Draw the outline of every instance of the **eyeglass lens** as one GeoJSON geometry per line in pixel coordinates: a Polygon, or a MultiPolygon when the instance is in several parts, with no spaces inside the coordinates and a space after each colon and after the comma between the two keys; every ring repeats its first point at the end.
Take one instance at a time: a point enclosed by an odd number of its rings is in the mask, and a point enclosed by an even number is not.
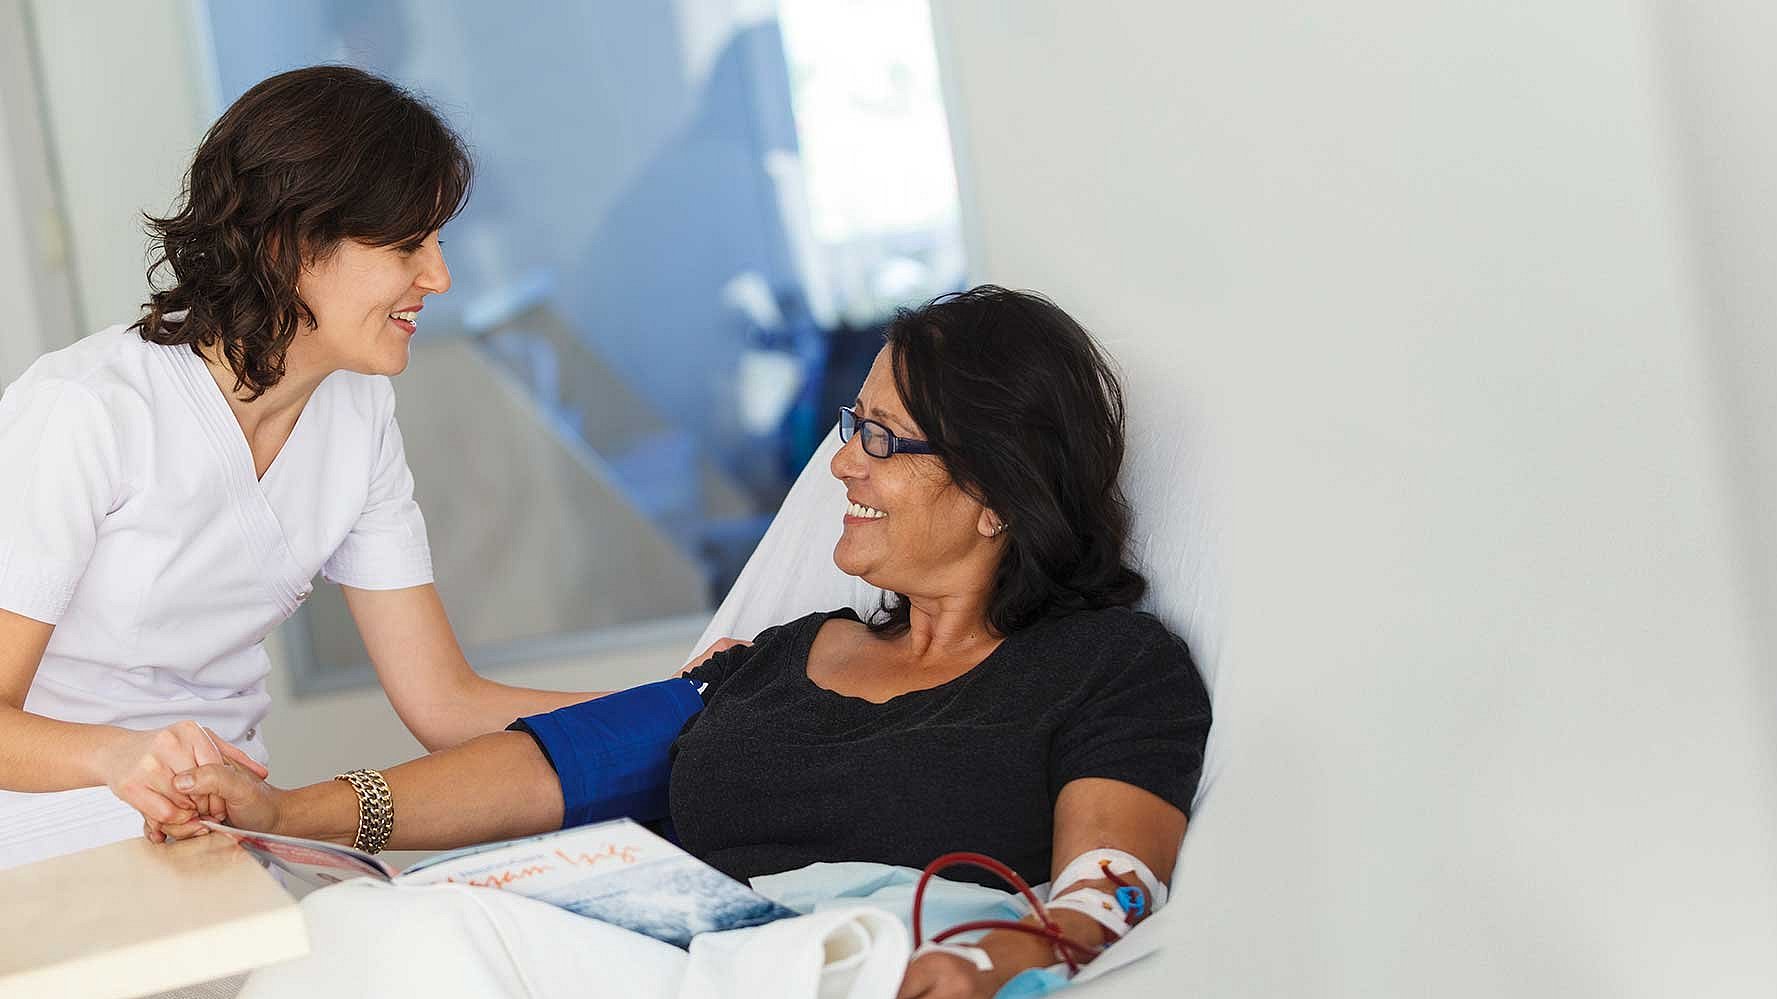
{"type": "Polygon", "coordinates": [[[880,458],[890,457],[890,442],[886,433],[873,422],[858,417],[848,409],[841,409],[839,430],[842,443],[849,442],[853,435],[861,432],[863,449],[870,455],[880,458]]]}
{"type": "Polygon", "coordinates": [[[887,458],[890,453],[890,440],[880,427],[870,421],[860,421],[859,429],[862,436],[863,447],[866,452],[878,458],[887,458]]]}

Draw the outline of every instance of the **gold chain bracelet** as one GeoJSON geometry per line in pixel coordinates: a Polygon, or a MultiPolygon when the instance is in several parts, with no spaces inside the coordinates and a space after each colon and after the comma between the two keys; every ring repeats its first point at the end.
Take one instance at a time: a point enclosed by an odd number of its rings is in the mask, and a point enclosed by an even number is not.
{"type": "Polygon", "coordinates": [[[349,782],[359,798],[359,823],[353,844],[354,848],[372,854],[380,853],[390,840],[394,829],[394,809],[392,795],[388,785],[380,772],[369,769],[358,769],[334,776],[335,780],[349,782]]]}

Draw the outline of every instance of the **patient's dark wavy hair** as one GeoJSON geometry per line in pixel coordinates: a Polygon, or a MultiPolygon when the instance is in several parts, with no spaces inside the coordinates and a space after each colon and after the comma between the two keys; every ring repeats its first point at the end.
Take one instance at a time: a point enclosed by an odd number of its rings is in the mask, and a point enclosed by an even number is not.
{"type": "Polygon", "coordinates": [[[145,216],[155,249],[147,274],[151,295],[133,329],[151,343],[190,346],[195,353],[217,345],[236,377],[236,389],[257,398],[283,377],[286,352],[302,326],[316,327],[315,315],[297,292],[303,265],[325,259],[346,238],[381,247],[416,248],[464,207],[472,180],[472,162],[461,140],[424,101],[383,78],[348,66],[328,65],[294,70],[265,79],[244,94],[215,122],[195,152],[174,212],[166,217],[145,216]],[[161,273],[170,272],[170,283],[158,291],[161,273]]]}
{"type": "MultiPolygon", "coordinates": [[[[899,310],[885,332],[899,397],[957,486],[994,511],[1005,521],[1005,550],[994,576],[988,610],[989,623],[1002,635],[1079,610],[1132,605],[1146,592],[1146,579],[1125,561],[1131,511],[1118,479],[1125,451],[1125,410],[1122,389],[1111,362],[1083,327],[1050,300],[1035,293],[987,285],[934,299],[919,308],[899,310]]],[[[894,594],[872,618],[872,630],[891,633],[907,629],[910,609],[904,595],[894,594]]]]}

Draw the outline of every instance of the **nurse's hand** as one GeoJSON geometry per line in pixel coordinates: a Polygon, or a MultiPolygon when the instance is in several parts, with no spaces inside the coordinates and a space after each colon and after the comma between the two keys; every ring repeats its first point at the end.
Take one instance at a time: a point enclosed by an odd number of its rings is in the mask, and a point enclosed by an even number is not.
{"type": "MultiPolygon", "coordinates": [[[[221,817],[209,816],[239,829],[274,833],[279,832],[281,802],[290,792],[271,786],[261,778],[236,767],[225,765],[205,765],[175,776],[172,787],[199,800],[221,801],[221,817]]],[[[164,825],[161,830],[167,838],[182,839],[208,832],[196,819],[184,823],[164,825]]]]}
{"type": "Polygon", "coordinates": [[[189,822],[199,814],[214,815],[223,802],[196,798],[176,790],[171,783],[174,775],[201,765],[232,763],[263,777],[269,772],[241,750],[215,736],[213,732],[195,722],[183,721],[159,730],[137,731],[118,730],[122,735],[101,753],[99,764],[107,786],[120,799],[141,813],[149,824],[149,839],[156,839],[153,827],[189,822]]]}

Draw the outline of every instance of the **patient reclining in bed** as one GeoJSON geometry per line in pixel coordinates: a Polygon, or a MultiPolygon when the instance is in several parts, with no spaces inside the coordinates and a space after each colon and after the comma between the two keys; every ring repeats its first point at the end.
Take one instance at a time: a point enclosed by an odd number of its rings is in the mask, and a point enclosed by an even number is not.
{"type": "MultiPolygon", "coordinates": [[[[919,868],[950,851],[974,851],[996,858],[1033,884],[1063,876],[1051,897],[1086,888],[1053,915],[1070,940],[1096,950],[1153,909],[1095,914],[1130,879],[1069,863],[1093,851],[1116,853],[1146,879],[1167,879],[1176,860],[1210,725],[1209,700],[1184,643],[1153,617],[1132,610],[1146,583],[1125,561],[1129,514],[1117,481],[1124,449],[1122,390],[1099,348],[1071,318],[1041,297],[986,286],[899,314],[854,406],[841,413],[842,447],[830,463],[848,498],[835,564],[894,595],[867,621],[848,609],[807,615],[720,650],[675,679],[572,706],[383,772],[396,815],[389,848],[434,849],[527,835],[622,814],[663,824],[691,853],[740,880],[821,862],[868,861],[919,868]]],[[[351,843],[360,833],[360,795],[342,781],[283,791],[227,767],[205,767],[179,778],[180,789],[226,802],[227,821],[240,827],[351,843]]],[[[988,994],[1021,969],[1054,963],[1056,951],[1040,937],[997,931],[967,948],[915,954],[902,994],[988,994]]],[[[166,829],[171,837],[195,834],[197,825],[166,829]]]]}

